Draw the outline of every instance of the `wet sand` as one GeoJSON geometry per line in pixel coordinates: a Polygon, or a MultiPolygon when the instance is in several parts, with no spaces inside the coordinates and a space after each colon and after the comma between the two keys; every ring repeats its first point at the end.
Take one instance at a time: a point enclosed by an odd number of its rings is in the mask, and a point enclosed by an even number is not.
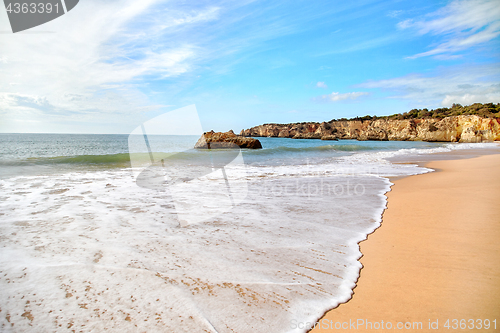
{"type": "Polygon", "coordinates": [[[397,323],[406,332],[418,332],[441,331],[451,332],[492,331],[495,318],[497,330],[500,330],[500,155],[488,155],[470,159],[428,162],[427,167],[440,171],[396,180],[388,195],[388,209],[384,212],[382,226],[360,244],[363,255],[361,262],[363,266],[353,297],[350,301],[326,313],[311,332],[367,331],[395,330],[397,323]],[[486,319],[490,319],[490,330],[484,328],[486,319]],[[429,329],[430,322],[433,328],[437,325],[438,329],[429,329]],[[444,327],[448,319],[449,328],[444,327]]]}

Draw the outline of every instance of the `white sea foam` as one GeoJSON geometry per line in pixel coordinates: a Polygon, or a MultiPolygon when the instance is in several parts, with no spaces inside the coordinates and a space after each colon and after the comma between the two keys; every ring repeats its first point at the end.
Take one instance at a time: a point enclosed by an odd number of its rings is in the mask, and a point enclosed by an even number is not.
{"type": "MultiPolygon", "coordinates": [[[[384,178],[348,175],[327,177],[273,177],[262,179],[250,177],[247,199],[233,209],[210,219],[204,223],[180,227],[169,191],[154,191],[138,187],[128,170],[87,173],[72,173],[49,177],[20,177],[2,181],[0,238],[2,243],[0,279],[4,331],[54,331],[75,327],[84,331],[98,330],[197,331],[239,332],[262,331],[284,332],[291,331],[290,321],[294,319],[314,320],[325,310],[349,299],[360,269],[358,243],[379,225],[389,183],[384,178]]],[[[213,197],[199,198],[187,203],[185,209],[197,211],[196,205],[209,204],[213,197]]]]}

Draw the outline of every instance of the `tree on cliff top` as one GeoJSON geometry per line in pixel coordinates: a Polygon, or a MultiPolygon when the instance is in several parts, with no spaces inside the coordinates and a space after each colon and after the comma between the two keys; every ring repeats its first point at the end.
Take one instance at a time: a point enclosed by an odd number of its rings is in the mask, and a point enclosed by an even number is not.
{"type": "Polygon", "coordinates": [[[427,108],[421,109],[413,109],[407,112],[388,116],[371,116],[357,117],[348,119],[344,118],[331,120],[333,121],[362,120],[389,119],[393,120],[416,119],[421,119],[438,118],[440,119],[451,116],[466,115],[476,115],[485,118],[500,118],[500,103],[495,104],[491,103],[481,104],[483,103],[475,103],[466,107],[459,104],[453,104],[451,108],[438,108],[429,111],[427,108]]]}

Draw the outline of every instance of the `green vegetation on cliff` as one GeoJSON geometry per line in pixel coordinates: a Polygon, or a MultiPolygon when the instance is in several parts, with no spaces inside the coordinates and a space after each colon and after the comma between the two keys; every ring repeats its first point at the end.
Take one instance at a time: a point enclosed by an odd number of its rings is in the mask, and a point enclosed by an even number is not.
{"type": "Polygon", "coordinates": [[[475,103],[466,107],[459,104],[455,104],[450,108],[441,108],[429,110],[427,108],[421,109],[416,109],[400,114],[395,114],[388,116],[372,116],[368,115],[363,117],[357,117],[349,119],[344,118],[336,120],[342,121],[351,120],[364,120],[387,119],[395,120],[414,119],[426,119],[435,118],[440,119],[451,116],[466,115],[476,115],[485,118],[500,118],[500,103],[495,104],[491,103],[482,104],[480,103],[475,103]]]}

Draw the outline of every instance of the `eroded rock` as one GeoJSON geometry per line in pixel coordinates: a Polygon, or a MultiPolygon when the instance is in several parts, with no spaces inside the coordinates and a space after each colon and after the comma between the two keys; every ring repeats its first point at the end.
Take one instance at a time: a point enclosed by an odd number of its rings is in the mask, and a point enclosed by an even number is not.
{"type": "Polygon", "coordinates": [[[237,135],[231,130],[227,132],[213,132],[215,131],[206,132],[202,135],[195,145],[195,148],[200,149],[233,149],[237,148],[260,149],[262,148],[260,141],[256,139],[237,135]]]}

